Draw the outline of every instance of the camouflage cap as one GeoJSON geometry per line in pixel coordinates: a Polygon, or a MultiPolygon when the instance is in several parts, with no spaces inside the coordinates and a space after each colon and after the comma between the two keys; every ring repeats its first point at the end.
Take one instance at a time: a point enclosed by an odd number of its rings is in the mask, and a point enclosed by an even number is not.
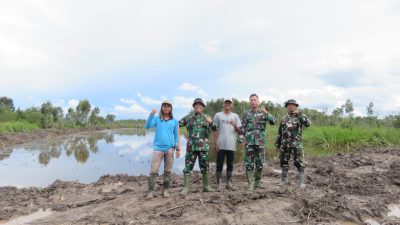
{"type": "Polygon", "coordinates": [[[284,103],[286,108],[288,105],[289,104],[295,104],[298,108],[299,104],[295,101],[297,100],[291,99],[288,100],[284,103]]]}
{"type": "Polygon", "coordinates": [[[197,103],[199,103],[203,105],[204,108],[205,106],[204,101],[200,98],[196,98],[194,101],[192,106],[194,107],[197,103]]]}

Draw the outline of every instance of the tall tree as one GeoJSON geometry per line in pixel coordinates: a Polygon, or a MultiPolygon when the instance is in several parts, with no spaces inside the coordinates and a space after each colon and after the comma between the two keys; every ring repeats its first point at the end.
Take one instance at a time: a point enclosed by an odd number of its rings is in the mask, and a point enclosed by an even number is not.
{"type": "Polygon", "coordinates": [[[95,125],[99,122],[99,118],[98,116],[100,112],[100,109],[97,107],[95,107],[91,112],[89,119],[90,123],[90,124],[95,125]]]}
{"type": "Polygon", "coordinates": [[[80,125],[86,125],[88,122],[88,117],[91,110],[91,105],[87,99],[85,99],[80,101],[76,108],[77,119],[77,123],[80,125]]]}
{"type": "Polygon", "coordinates": [[[107,124],[111,124],[114,123],[115,117],[115,115],[111,114],[107,114],[105,120],[107,124]]]}
{"type": "Polygon", "coordinates": [[[353,115],[353,113],[354,109],[352,101],[349,99],[347,99],[345,103],[345,111],[351,118],[353,115]]]}
{"type": "Polygon", "coordinates": [[[54,122],[58,122],[63,120],[63,109],[60,107],[54,107],[52,112],[54,120],[54,122]]]}
{"type": "Polygon", "coordinates": [[[51,128],[53,125],[54,120],[53,113],[53,106],[49,100],[41,105],[40,111],[42,115],[41,122],[41,127],[44,128],[51,128]]]}
{"type": "Polygon", "coordinates": [[[372,117],[374,113],[374,108],[373,110],[374,104],[373,102],[370,102],[368,106],[367,105],[366,110],[368,117],[372,117]]]}
{"type": "Polygon", "coordinates": [[[7,109],[14,112],[15,111],[14,102],[13,104],[13,99],[9,98],[5,96],[4,97],[0,97],[0,109],[3,108],[7,109]]]}

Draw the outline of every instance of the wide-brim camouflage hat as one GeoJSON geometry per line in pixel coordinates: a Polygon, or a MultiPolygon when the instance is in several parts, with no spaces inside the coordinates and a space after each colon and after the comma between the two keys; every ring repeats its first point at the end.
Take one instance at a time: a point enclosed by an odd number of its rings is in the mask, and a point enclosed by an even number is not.
{"type": "Polygon", "coordinates": [[[293,104],[297,106],[298,108],[299,105],[296,100],[292,99],[290,99],[285,102],[285,107],[289,106],[287,105],[289,104],[293,104]]]}
{"type": "Polygon", "coordinates": [[[192,106],[194,107],[197,103],[199,103],[203,105],[204,108],[205,106],[204,101],[200,98],[196,98],[194,101],[192,106]]]}

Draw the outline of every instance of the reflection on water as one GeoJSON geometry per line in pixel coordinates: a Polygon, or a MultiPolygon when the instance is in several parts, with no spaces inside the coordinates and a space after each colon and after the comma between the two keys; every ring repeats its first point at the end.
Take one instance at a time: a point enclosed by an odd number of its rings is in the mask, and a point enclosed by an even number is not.
{"type": "MultiPolygon", "coordinates": [[[[154,137],[154,132],[141,129],[123,129],[121,130],[106,131],[83,133],[77,134],[51,140],[45,140],[16,147],[7,151],[0,152],[0,186],[10,185],[19,187],[32,186],[47,186],[57,179],[66,180],[75,180],[86,183],[95,181],[101,176],[107,174],[117,174],[122,173],[132,175],[148,174],[149,170],[152,153],[152,144],[154,137]]],[[[184,167],[184,160],[186,140],[182,135],[180,138],[181,142],[182,156],[174,162],[173,172],[177,173],[181,173],[184,167]]],[[[305,147],[306,154],[319,156],[331,154],[328,150],[324,150],[319,148],[305,147]]],[[[235,155],[234,163],[241,163],[243,159],[243,152],[238,146],[238,150],[235,155]]],[[[211,143],[209,156],[211,162],[216,162],[216,153],[211,143]]],[[[278,158],[278,152],[272,149],[266,153],[266,158],[278,158]]],[[[161,167],[160,174],[162,173],[164,167],[161,167]]],[[[216,169],[212,163],[212,169],[216,169]]],[[[196,164],[195,169],[199,169],[196,164]]]]}
{"type": "MultiPolygon", "coordinates": [[[[47,186],[57,179],[82,182],[87,183],[95,181],[101,176],[107,174],[124,174],[135,175],[148,174],[152,152],[152,144],[154,137],[154,132],[141,129],[123,129],[119,130],[93,132],[70,135],[50,140],[44,140],[15,147],[0,153],[0,186],[10,185],[19,187],[32,186],[47,186]]],[[[183,156],[175,162],[173,171],[179,174],[182,170],[184,165],[183,156]]],[[[181,142],[183,146],[187,143],[183,136],[181,142]]]]}

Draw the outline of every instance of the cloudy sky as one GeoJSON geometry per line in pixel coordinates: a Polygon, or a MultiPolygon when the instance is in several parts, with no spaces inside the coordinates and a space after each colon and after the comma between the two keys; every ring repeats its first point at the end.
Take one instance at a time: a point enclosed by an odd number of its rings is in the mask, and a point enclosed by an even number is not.
{"type": "Polygon", "coordinates": [[[207,100],[225,96],[246,99],[253,92],[258,93],[263,100],[281,103],[288,98],[295,98],[304,106],[320,109],[327,108],[331,111],[349,98],[354,102],[356,115],[365,114],[365,107],[371,100],[379,116],[400,112],[400,0],[369,0],[235,1],[212,0],[194,1],[75,0],[56,1],[50,0],[1,0],[0,5],[0,96],[12,97],[17,107],[25,108],[49,100],[62,107],[76,106],[77,100],[87,98],[93,105],[101,107],[102,114],[113,113],[119,118],[144,118],[152,107],[158,108],[162,99],[172,100],[179,116],[190,110],[191,103],[196,96],[207,100]]]}

